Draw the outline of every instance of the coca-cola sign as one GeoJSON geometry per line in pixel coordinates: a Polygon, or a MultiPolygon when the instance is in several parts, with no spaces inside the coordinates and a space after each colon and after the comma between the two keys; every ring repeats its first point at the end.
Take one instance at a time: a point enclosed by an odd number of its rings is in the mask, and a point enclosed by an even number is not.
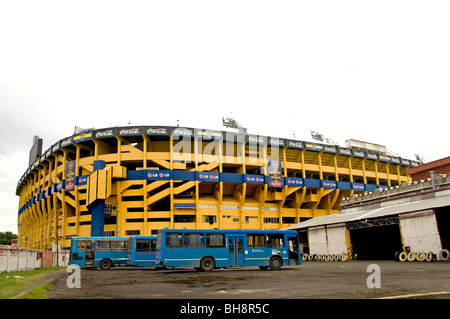
{"type": "Polygon", "coordinates": [[[294,140],[288,140],[288,147],[294,149],[304,149],[304,147],[305,147],[303,142],[294,140]]]}
{"type": "Polygon", "coordinates": [[[285,139],[278,138],[272,137],[270,137],[270,141],[271,147],[284,147],[285,145],[285,139]]]}
{"type": "Polygon", "coordinates": [[[176,127],[172,129],[172,136],[176,139],[179,137],[193,137],[194,135],[194,130],[190,128],[186,128],[176,127]]]}
{"type": "Polygon", "coordinates": [[[247,135],[247,139],[249,144],[256,144],[263,145],[267,144],[267,137],[263,136],[251,135],[247,135]]]}
{"type": "Polygon", "coordinates": [[[116,135],[116,128],[107,128],[109,129],[105,129],[97,130],[95,132],[95,138],[98,139],[113,137],[116,135]]]}
{"type": "Polygon", "coordinates": [[[157,136],[165,135],[169,135],[169,132],[167,127],[147,127],[146,130],[146,134],[149,135],[159,135],[157,136]]]}
{"type": "Polygon", "coordinates": [[[119,128],[119,130],[118,131],[120,136],[131,136],[142,135],[142,128],[140,127],[125,127],[123,128],[119,128]]]}
{"type": "Polygon", "coordinates": [[[63,147],[65,147],[72,144],[73,140],[73,138],[71,137],[67,137],[69,138],[62,139],[61,142],[60,146],[63,147]]]}

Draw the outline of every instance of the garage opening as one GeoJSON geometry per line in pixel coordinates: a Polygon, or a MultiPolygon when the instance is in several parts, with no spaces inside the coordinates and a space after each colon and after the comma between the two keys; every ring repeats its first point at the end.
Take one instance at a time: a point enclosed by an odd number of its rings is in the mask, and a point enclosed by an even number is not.
{"type": "Polygon", "coordinates": [[[445,206],[447,207],[443,207],[435,209],[435,213],[437,225],[439,233],[442,246],[443,249],[450,249],[450,206],[445,206]]]}
{"type": "Polygon", "coordinates": [[[345,224],[350,232],[350,237],[353,248],[353,253],[357,255],[357,260],[393,260],[396,252],[399,251],[403,251],[402,246],[400,230],[397,217],[387,217],[389,218],[384,218],[360,221],[345,224]]]}

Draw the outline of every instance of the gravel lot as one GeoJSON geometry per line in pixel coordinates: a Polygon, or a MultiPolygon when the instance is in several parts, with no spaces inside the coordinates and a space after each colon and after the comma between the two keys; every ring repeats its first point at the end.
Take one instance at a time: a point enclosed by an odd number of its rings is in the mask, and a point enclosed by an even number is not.
{"type": "Polygon", "coordinates": [[[434,292],[450,292],[450,262],[425,262],[365,261],[348,261],[346,262],[305,262],[300,266],[286,266],[278,271],[263,271],[256,267],[219,269],[206,273],[190,269],[156,270],[152,268],[115,268],[105,271],[98,269],[89,270],[81,269],[80,276],[80,288],[68,288],[67,280],[71,273],[63,272],[52,274],[53,286],[50,290],[49,299],[114,299],[118,298],[147,299],[161,298],[166,299],[339,299],[362,299],[434,292]]]}

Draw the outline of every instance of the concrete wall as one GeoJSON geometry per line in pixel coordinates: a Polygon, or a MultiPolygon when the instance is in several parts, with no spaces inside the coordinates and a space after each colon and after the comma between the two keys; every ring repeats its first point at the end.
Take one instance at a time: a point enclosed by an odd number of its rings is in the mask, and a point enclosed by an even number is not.
{"type": "Polygon", "coordinates": [[[425,211],[402,214],[399,217],[402,237],[404,246],[409,246],[411,251],[416,252],[428,252],[430,251],[439,256],[439,253],[442,248],[434,211],[432,210],[427,210],[425,211]]]}
{"type": "Polygon", "coordinates": [[[7,246],[0,246],[0,272],[7,272],[25,270],[31,270],[42,267],[49,267],[58,265],[61,266],[67,266],[69,259],[69,252],[60,249],[57,255],[56,251],[30,249],[7,246]]]}
{"type": "Polygon", "coordinates": [[[335,225],[329,225],[310,228],[308,231],[309,241],[310,254],[335,254],[346,253],[347,251],[345,236],[345,224],[337,224],[335,225]]]}

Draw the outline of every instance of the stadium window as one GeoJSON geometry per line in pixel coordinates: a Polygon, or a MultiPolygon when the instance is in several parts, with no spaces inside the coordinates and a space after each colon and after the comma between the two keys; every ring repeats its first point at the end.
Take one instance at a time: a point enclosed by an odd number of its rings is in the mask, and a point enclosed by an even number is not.
{"type": "Polygon", "coordinates": [[[279,223],[279,217],[264,217],[264,223],[275,223],[273,224],[279,223]]]}
{"type": "Polygon", "coordinates": [[[246,216],[245,218],[245,222],[248,223],[250,223],[250,220],[253,219],[257,220],[259,218],[256,216],[246,216]]]}
{"type": "Polygon", "coordinates": [[[216,216],[212,215],[206,215],[208,216],[204,216],[204,222],[207,223],[212,224],[216,223],[216,216]]]}

